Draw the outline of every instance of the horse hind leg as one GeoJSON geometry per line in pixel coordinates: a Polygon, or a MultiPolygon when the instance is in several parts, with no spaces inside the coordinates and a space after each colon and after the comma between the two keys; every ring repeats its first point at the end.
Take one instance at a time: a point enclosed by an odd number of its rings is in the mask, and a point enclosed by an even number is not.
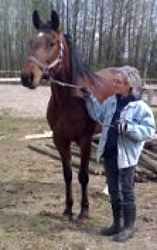
{"type": "Polygon", "coordinates": [[[59,151],[61,157],[63,170],[63,174],[65,183],[65,208],[63,214],[64,215],[69,217],[69,219],[72,219],[72,208],[73,204],[72,189],[72,175],[71,160],[70,143],[69,143],[65,145],[65,142],[64,144],[60,144],[56,143],[57,148],[59,151]]]}
{"type": "Polygon", "coordinates": [[[78,177],[81,187],[82,196],[81,201],[81,208],[80,213],[78,217],[79,220],[81,220],[85,219],[89,217],[89,209],[88,192],[89,172],[89,162],[91,143],[91,139],[87,138],[89,139],[84,140],[80,143],[81,157],[81,163],[79,171],[78,177]]]}

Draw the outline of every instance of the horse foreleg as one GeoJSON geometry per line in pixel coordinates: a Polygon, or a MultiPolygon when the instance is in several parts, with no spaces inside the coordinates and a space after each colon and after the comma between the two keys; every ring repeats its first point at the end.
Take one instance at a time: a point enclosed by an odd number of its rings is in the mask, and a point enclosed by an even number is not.
{"type": "Polygon", "coordinates": [[[88,218],[89,214],[89,206],[88,195],[88,191],[89,173],[89,165],[90,149],[91,141],[89,140],[85,142],[83,142],[80,144],[81,154],[81,163],[78,177],[81,187],[82,194],[81,205],[81,210],[79,215],[79,219],[81,219],[88,218]]]}
{"type": "Polygon", "coordinates": [[[63,164],[63,171],[65,183],[65,197],[66,195],[65,202],[65,207],[63,215],[68,216],[71,218],[72,216],[72,208],[73,204],[72,191],[72,171],[70,165],[67,166],[64,162],[63,164]]]}
{"type": "Polygon", "coordinates": [[[72,214],[73,199],[72,194],[72,176],[71,159],[70,144],[66,145],[57,145],[57,150],[58,148],[61,158],[62,162],[63,172],[65,184],[65,208],[63,214],[63,215],[68,216],[71,220],[72,214]]]}

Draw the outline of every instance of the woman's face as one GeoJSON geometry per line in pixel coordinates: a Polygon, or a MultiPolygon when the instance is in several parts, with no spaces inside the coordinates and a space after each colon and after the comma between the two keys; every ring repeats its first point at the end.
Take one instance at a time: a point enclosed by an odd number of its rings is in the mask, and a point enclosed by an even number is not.
{"type": "Polygon", "coordinates": [[[130,91],[130,86],[126,78],[120,73],[116,73],[113,78],[113,80],[115,88],[115,94],[119,94],[123,96],[128,96],[130,91]]]}

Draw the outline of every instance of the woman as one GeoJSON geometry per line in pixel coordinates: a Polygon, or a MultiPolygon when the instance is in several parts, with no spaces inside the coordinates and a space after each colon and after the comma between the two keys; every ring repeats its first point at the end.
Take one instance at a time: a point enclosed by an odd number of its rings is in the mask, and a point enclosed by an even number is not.
{"type": "Polygon", "coordinates": [[[136,205],[134,187],[135,173],[135,169],[145,142],[153,136],[155,132],[155,123],[153,114],[149,106],[141,99],[142,89],[142,80],[136,68],[129,66],[125,66],[117,68],[109,68],[115,87],[115,95],[108,98],[105,102],[101,103],[92,95],[85,92],[85,96],[88,112],[91,117],[102,125],[102,132],[98,148],[97,155],[98,161],[102,156],[104,159],[104,163],[111,202],[113,218],[113,223],[111,227],[102,229],[102,234],[108,236],[113,235],[115,241],[123,242],[134,236],[135,229],[136,211],[136,205]]]}

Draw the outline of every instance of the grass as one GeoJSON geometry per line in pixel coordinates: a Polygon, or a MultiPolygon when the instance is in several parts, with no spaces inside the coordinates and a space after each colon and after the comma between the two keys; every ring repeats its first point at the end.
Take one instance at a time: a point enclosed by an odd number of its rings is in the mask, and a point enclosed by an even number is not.
{"type": "MultiPolygon", "coordinates": [[[[116,250],[119,245],[114,245],[110,239],[100,236],[100,229],[104,226],[111,224],[111,211],[109,202],[105,200],[104,196],[101,192],[104,186],[104,176],[96,176],[90,175],[89,191],[90,211],[90,218],[84,225],[78,225],[75,223],[71,223],[62,216],[62,212],[64,207],[64,182],[60,165],[50,158],[44,156],[33,152],[27,148],[29,142],[24,140],[24,136],[28,134],[40,133],[48,129],[46,120],[12,117],[6,109],[4,112],[0,111],[0,191],[0,250],[57,250],[61,249],[66,250],[106,250],[116,250]]],[[[141,216],[138,215],[138,219],[139,228],[138,237],[136,237],[122,248],[127,250],[136,249],[155,249],[152,244],[156,244],[156,221],[151,219],[156,217],[156,185],[146,183],[142,185],[138,186],[138,197],[140,204],[139,215],[143,214],[150,218],[147,223],[143,221],[141,216]],[[144,239],[147,239],[147,244],[149,248],[145,247],[144,239]],[[149,202],[149,210],[144,207],[149,202]]],[[[80,187],[77,178],[77,171],[73,171],[74,210],[76,217],[80,209],[80,187]]]]}

